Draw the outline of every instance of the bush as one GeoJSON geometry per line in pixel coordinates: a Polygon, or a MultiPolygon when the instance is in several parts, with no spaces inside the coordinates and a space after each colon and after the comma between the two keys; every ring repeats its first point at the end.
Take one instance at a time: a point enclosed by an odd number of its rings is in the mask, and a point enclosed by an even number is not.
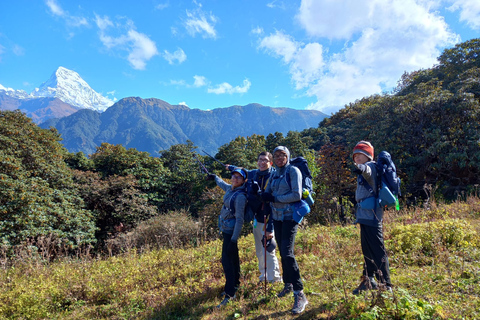
{"type": "Polygon", "coordinates": [[[391,230],[387,246],[394,255],[405,255],[407,262],[414,263],[424,263],[429,261],[440,253],[440,251],[451,249],[466,249],[472,247],[478,247],[479,243],[478,239],[478,235],[474,228],[464,220],[456,219],[446,219],[432,222],[408,225],[404,225],[396,226],[391,230]]]}
{"type": "Polygon", "coordinates": [[[187,211],[183,210],[179,211],[172,211],[155,217],[146,221],[142,222],[130,232],[118,236],[108,240],[108,249],[111,254],[126,251],[133,247],[140,249],[155,248],[179,248],[198,244],[200,236],[200,224],[192,219],[187,211]]]}

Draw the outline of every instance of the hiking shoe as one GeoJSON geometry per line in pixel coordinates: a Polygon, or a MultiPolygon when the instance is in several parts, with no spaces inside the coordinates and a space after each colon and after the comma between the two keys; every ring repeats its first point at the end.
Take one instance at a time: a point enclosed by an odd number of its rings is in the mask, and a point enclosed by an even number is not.
{"type": "Polygon", "coordinates": [[[292,292],[293,292],[293,284],[289,283],[286,283],[282,291],[277,294],[277,297],[281,298],[292,292]]]}
{"type": "Polygon", "coordinates": [[[352,293],[355,295],[357,295],[361,293],[362,291],[373,290],[377,289],[378,285],[374,278],[372,277],[367,277],[363,276],[362,279],[362,281],[359,286],[355,289],[354,289],[352,293]]]}
{"type": "Polygon", "coordinates": [[[306,306],[308,303],[308,301],[303,291],[302,291],[297,294],[294,294],[294,304],[292,309],[292,313],[294,314],[298,314],[303,312],[304,311],[306,306]]]}
{"type": "Polygon", "coordinates": [[[231,297],[227,295],[225,295],[225,297],[219,305],[217,305],[217,308],[221,308],[228,304],[229,302],[235,298],[235,294],[233,297],[231,297]]]}

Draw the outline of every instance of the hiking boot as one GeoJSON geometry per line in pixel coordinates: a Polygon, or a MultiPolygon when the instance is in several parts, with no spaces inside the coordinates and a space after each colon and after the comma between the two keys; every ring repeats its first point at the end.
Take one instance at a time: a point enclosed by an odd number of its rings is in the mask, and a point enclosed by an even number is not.
{"type": "Polygon", "coordinates": [[[225,297],[219,305],[217,305],[217,308],[221,308],[228,304],[229,302],[235,298],[235,294],[233,297],[231,297],[227,295],[225,295],[225,297]]]}
{"type": "Polygon", "coordinates": [[[308,301],[303,291],[300,292],[294,295],[294,304],[292,309],[292,313],[294,314],[298,314],[302,313],[305,309],[305,308],[308,303],[308,301]]]}
{"type": "Polygon", "coordinates": [[[369,290],[373,290],[377,289],[378,285],[374,278],[372,277],[367,277],[363,276],[362,279],[362,281],[359,286],[355,289],[354,289],[352,293],[355,295],[357,295],[361,293],[363,291],[369,290]]]}
{"type": "Polygon", "coordinates": [[[278,296],[277,297],[281,298],[292,292],[293,292],[293,284],[289,283],[286,283],[282,291],[276,295],[278,296]]]}

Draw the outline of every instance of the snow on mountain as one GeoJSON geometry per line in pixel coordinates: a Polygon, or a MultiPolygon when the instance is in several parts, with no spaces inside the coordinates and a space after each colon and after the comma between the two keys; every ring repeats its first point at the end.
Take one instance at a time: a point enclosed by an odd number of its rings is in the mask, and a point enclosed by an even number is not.
{"type": "Polygon", "coordinates": [[[102,112],[115,103],[113,101],[96,92],[80,77],[78,73],[60,66],[52,75],[49,80],[43,83],[40,87],[35,89],[30,95],[30,98],[50,97],[59,99],[66,103],[79,108],[96,110],[102,112]]]}
{"type": "Polygon", "coordinates": [[[23,90],[15,90],[11,88],[7,88],[3,86],[0,83],[0,93],[2,93],[2,92],[6,95],[14,98],[23,99],[29,98],[30,95],[26,92],[23,90]]]}

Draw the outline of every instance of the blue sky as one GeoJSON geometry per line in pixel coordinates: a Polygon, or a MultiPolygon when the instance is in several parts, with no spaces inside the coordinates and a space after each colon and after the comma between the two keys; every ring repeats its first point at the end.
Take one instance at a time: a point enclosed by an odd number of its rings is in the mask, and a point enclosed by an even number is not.
{"type": "Polygon", "coordinates": [[[317,109],[329,114],[362,97],[392,90],[403,73],[433,66],[443,49],[480,36],[480,0],[304,0],[300,1],[260,0],[213,0],[201,1],[165,0],[109,1],[88,0],[82,1],[58,0],[8,0],[0,3],[0,84],[7,88],[20,89],[30,92],[43,83],[60,66],[76,71],[95,91],[115,100],[131,96],[162,99],[171,104],[187,104],[190,108],[209,109],[257,103],[273,107],[288,107],[298,109],[317,109]]]}

